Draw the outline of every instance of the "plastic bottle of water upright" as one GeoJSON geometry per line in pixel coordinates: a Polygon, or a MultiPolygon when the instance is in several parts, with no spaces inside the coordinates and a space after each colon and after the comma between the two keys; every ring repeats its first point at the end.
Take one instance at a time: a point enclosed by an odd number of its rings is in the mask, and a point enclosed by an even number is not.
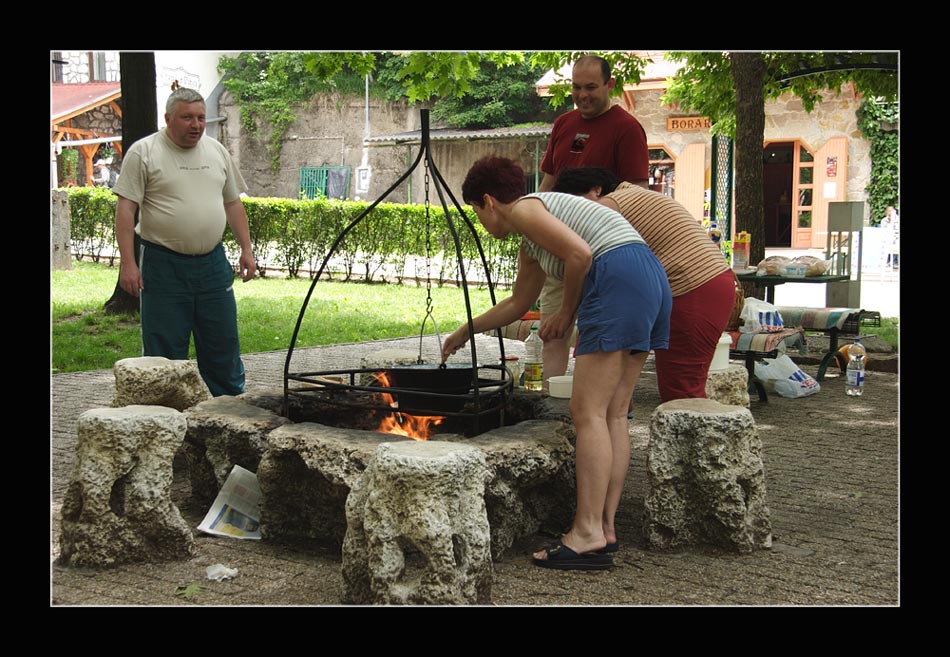
{"type": "Polygon", "coordinates": [[[525,342],[524,386],[527,390],[538,391],[542,390],[543,384],[542,353],[543,342],[538,335],[536,326],[532,325],[529,335],[525,342]]]}
{"type": "Polygon", "coordinates": [[[855,339],[849,350],[849,358],[846,368],[846,393],[850,396],[862,396],[865,379],[865,361],[866,351],[858,338],[855,339]]]}

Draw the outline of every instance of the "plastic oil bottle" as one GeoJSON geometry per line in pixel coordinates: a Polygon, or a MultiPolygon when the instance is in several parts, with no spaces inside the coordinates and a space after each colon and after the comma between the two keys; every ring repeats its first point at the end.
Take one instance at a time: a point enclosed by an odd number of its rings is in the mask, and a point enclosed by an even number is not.
{"type": "Polygon", "coordinates": [[[529,335],[525,342],[524,386],[527,390],[536,391],[541,391],[543,386],[542,349],[543,343],[538,334],[538,330],[536,325],[532,325],[529,335]]]}

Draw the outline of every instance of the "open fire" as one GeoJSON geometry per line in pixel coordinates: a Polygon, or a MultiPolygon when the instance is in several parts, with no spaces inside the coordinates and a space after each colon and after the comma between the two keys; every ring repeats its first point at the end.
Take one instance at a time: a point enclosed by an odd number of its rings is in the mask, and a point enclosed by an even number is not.
{"type": "MultiPolygon", "coordinates": [[[[426,440],[433,435],[435,427],[444,422],[445,416],[425,416],[411,415],[395,410],[386,416],[375,430],[377,432],[404,436],[419,440],[426,440]]],[[[385,372],[380,371],[373,374],[373,378],[383,387],[392,387],[389,379],[385,372]]],[[[397,410],[398,404],[389,393],[381,393],[382,401],[397,410]]]]}

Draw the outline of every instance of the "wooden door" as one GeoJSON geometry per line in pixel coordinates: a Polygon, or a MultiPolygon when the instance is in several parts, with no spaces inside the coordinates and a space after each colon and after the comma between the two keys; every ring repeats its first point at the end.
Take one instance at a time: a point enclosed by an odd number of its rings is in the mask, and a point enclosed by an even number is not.
{"type": "Polygon", "coordinates": [[[830,202],[847,200],[848,141],[847,137],[833,137],[817,150],[814,164],[815,176],[814,220],[810,238],[809,248],[825,248],[828,234],[828,210],[830,202]]]}
{"type": "Polygon", "coordinates": [[[706,143],[694,143],[686,146],[676,160],[675,165],[675,179],[674,198],[686,208],[694,218],[701,222],[703,218],[704,208],[704,203],[706,160],[706,143]]]}

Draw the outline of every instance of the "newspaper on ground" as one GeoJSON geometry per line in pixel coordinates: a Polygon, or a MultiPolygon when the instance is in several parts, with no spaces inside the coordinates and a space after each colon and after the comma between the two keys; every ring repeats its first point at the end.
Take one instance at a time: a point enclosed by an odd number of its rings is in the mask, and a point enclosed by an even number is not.
{"type": "Polygon", "coordinates": [[[209,534],[245,539],[260,539],[260,506],[261,492],[256,475],[240,466],[235,465],[221,489],[210,509],[198,527],[199,530],[209,534]]]}

